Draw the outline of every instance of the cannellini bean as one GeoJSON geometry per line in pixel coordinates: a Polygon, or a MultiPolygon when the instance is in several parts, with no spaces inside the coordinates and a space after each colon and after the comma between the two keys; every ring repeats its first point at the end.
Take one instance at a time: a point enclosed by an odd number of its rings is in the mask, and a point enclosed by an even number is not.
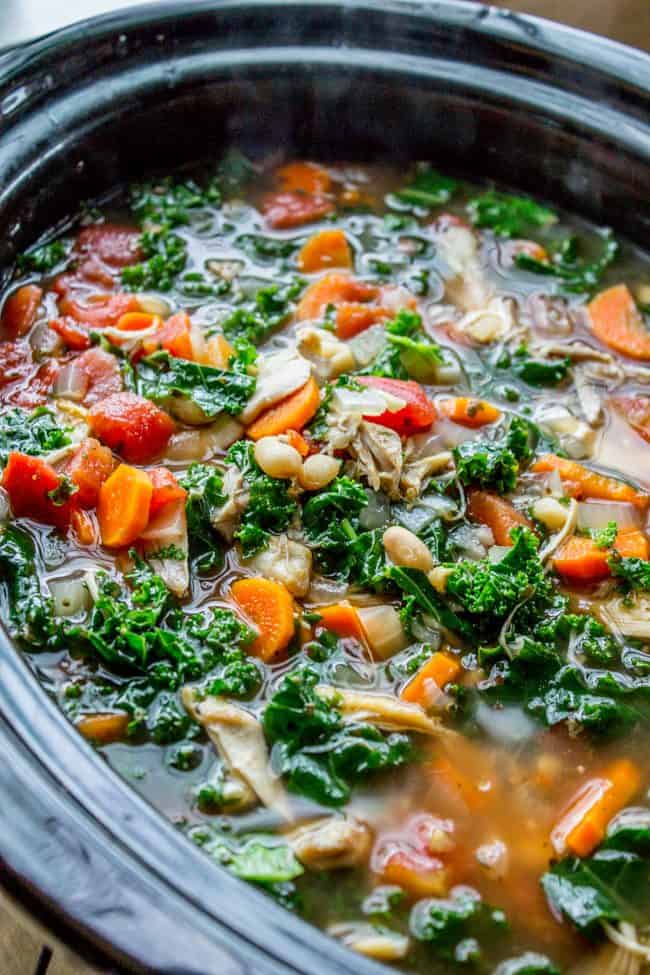
{"type": "Polygon", "coordinates": [[[437,566],[428,573],[427,578],[435,590],[441,594],[446,592],[447,584],[448,579],[453,570],[449,567],[437,566]]]}
{"type": "Polygon", "coordinates": [[[411,531],[401,526],[392,526],[383,533],[383,545],[388,556],[395,565],[416,569],[426,572],[433,566],[433,558],[427,546],[411,531]]]}
{"type": "Polygon", "coordinates": [[[554,498],[548,497],[537,499],[532,507],[532,511],[534,518],[542,523],[546,527],[553,532],[561,530],[564,526],[569,512],[567,508],[554,498]]]}
{"type": "Polygon", "coordinates": [[[307,490],[316,490],[324,487],[328,484],[338,475],[341,465],[341,460],[322,454],[315,454],[306,458],[299,474],[300,485],[307,490]]]}
{"type": "Polygon", "coordinates": [[[254,452],[255,459],[261,469],[271,477],[281,479],[288,479],[298,476],[302,469],[302,459],[298,451],[290,445],[283,442],[276,436],[262,437],[255,445],[254,452]]]}

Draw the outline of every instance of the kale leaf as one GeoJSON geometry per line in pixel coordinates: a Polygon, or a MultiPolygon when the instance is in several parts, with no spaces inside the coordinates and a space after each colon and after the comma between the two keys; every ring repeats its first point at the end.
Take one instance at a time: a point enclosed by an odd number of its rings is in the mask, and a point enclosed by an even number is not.
{"type": "Polygon", "coordinates": [[[530,356],[525,346],[521,346],[514,354],[512,365],[514,373],[523,381],[529,385],[537,387],[556,386],[566,379],[571,367],[571,360],[567,358],[550,360],[536,359],[530,356]]]}
{"type": "Polygon", "coordinates": [[[259,290],[252,303],[244,307],[238,308],[219,324],[226,337],[230,340],[242,339],[254,345],[258,345],[264,341],[285,322],[291,310],[292,303],[302,289],[302,282],[296,281],[286,285],[271,284],[259,290]]]}
{"type": "Polygon", "coordinates": [[[231,369],[224,370],[171,356],[168,352],[162,350],[140,360],[136,367],[136,380],[139,393],[152,401],[168,406],[177,398],[191,400],[207,417],[212,418],[223,412],[233,415],[240,413],[254,392],[257,380],[246,371],[248,363],[239,359],[231,360],[231,369]]]}
{"type": "Polygon", "coordinates": [[[19,256],[17,262],[19,270],[23,272],[36,272],[42,274],[48,273],[67,258],[69,251],[69,243],[60,238],[49,243],[40,246],[19,256]]]}
{"type": "Polygon", "coordinates": [[[7,525],[0,533],[0,577],[6,584],[9,604],[9,631],[12,636],[21,640],[34,649],[54,649],[60,644],[61,634],[54,617],[53,602],[50,596],[43,594],[35,562],[36,552],[33,540],[25,531],[13,525],[7,525]]]}
{"type": "Polygon", "coordinates": [[[435,370],[444,360],[439,346],[429,340],[423,332],[421,316],[410,309],[401,309],[394,319],[386,324],[386,344],[380,351],[376,357],[360,374],[379,376],[407,380],[412,377],[422,382],[431,381],[435,376],[435,370]]]}
{"type": "Polygon", "coordinates": [[[515,265],[524,270],[541,275],[558,277],[566,291],[573,293],[589,293],[596,289],[605,271],[617,257],[620,251],[620,246],[609,230],[602,233],[603,245],[602,254],[594,261],[590,262],[580,258],[578,239],[574,236],[565,239],[557,248],[548,260],[541,260],[524,253],[516,254],[515,265]]]}
{"type": "Polygon", "coordinates": [[[529,460],[532,454],[529,443],[530,435],[530,425],[520,417],[513,416],[505,435],[492,440],[486,437],[465,441],[454,448],[453,453],[459,479],[465,485],[473,484],[496,490],[500,494],[510,493],[515,488],[520,469],[520,464],[529,460]]]}
{"type": "Polygon", "coordinates": [[[405,763],[412,756],[408,736],[398,733],[385,735],[367,723],[344,723],[335,701],[325,701],[315,690],[319,676],[312,668],[304,667],[288,673],[267,703],[263,716],[264,731],[273,749],[273,756],[291,791],[302,794],[324,805],[340,806],[349,800],[353,783],[370,772],[396,767],[405,763]]]}
{"type": "Polygon", "coordinates": [[[368,503],[366,491],[359,483],[348,477],[342,476],[336,478],[325,488],[311,495],[303,507],[302,518],[304,532],[314,550],[320,567],[324,574],[344,578],[348,578],[356,555],[351,546],[357,539],[359,525],[358,516],[368,503]]]}
{"type": "Polygon", "coordinates": [[[459,185],[457,181],[441,174],[436,170],[428,166],[420,166],[412,182],[393,195],[403,204],[408,204],[429,209],[438,206],[448,203],[456,191],[459,185]]]}
{"type": "Polygon", "coordinates": [[[5,465],[10,452],[16,451],[35,456],[46,454],[71,443],[69,429],[61,426],[54,413],[45,407],[38,407],[31,413],[21,408],[17,407],[8,410],[0,415],[0,465],[5,465]]]}
{"type": "Polygon", "coordinates": [[[226,463],[235,465],[241,472],[248,488],[249,496],[247,505],[242,515],[240,525],[234,534],[240,543],[244,557],[249,558],[266,547],[271,534],[277,534],[286,530],[298,509],[297,501],[289,494],[288,482],[267,476],[255,461],[252,442],[237,441],[229,450],[226,456],[226,463]]]}
{"type": "Polygon", "coordinates": [[[634,557],[621,557],[615,552],[608,561],[612,576],[620,582],[625,591],[629,592],[634,591],[646,592],[650,591],[650,562],[634,557]]]}
{"type": "Polygon", "coordinates": [[[467,209],[474,226],[492,229],[497,236],[512,237],[521,237],[532,229],[547,227],[557,221],[557,215],[551,210],[527,198],[509,195],[494,190],[490,190],[470,200],[467,205],[467,209]]]}
{"type": "Polygon", "coordinates": [[[223,549],[212,526],[212,518],[215,512],[226,503],[226,496],[222,493],[223,481],[221,474],[217,468],[209,464],[193,463],[179,480],[188,493],[186,503],[188,534],[190,545],[190,553],[197,571],[202,574],[220,569],[223,563],[223,549]]]}
{"type": "Polygon", "coordinates": [[[416,939],[428,943],[437,956],[448,961],[463,962],[476,962],[482,957],[481,938],[492,940],[508,930],[508,924],[504,912],[485,904],[477,893],[468,887],[456,887],[447,898],[429,898],[418,901],[411,912],[409,924],[411,932],[416,939]]]}

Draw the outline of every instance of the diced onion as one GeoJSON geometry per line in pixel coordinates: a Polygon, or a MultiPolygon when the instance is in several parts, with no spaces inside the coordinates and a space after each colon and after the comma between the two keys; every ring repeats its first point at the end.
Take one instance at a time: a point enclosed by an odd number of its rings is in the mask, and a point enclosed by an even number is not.
{"type": "Polygon", "coordinates": [[[590,530],[598,530],[606,528],[610,522],[615,522],[619,530],[639,528],[640,524],[639,510],[632,504],[624,502],[598,501],[578,502],[577,525],[578,529],[583,531],[590,530]]]}
{"type": "Polygon", "coordinates": [[[382,527],[387,523],[390,517],[390,505],[386,496],[378,492],[367,490],[368,501],[367,505],[360,513],[359,520],[362,527],[367,530],[371,530],[382,527]]]}
{"type": "Polygon", "coordinates": [[[54,385],[54,394],[55,396],[79,402],[84,398],[88,390],[90,383],[90,379],[87,373],[79,367],[77,363],[73,360],[65,365],[58,373],[54,385]]]}
{"type": "Polygon", "coordinates": [[[137,293],[135,296],[142,311],[145,313],[158,316],[164,320],[171,315],[171,308],[169,303],[159,295],[147,293],[137,293]]]}
{"type": "Polygon", "coordinates": [[[548,491],[552,496],[562,498],[565,493],[559,470],[555,469],[549,473],[546,480],[546,487],[548,491]]]}
{"type": "Polygon", "coordinates": [[[476,439],[477,435],[477,431],[452,422],[452,421],[444,417],[437,420],[435,426],[436,432],[445,448],[452,448],[468,440],[476,439]]]}
{"type": "Polygon", "coordinates": [[[438,432],[427,431],[423,433],[414,435],[409,438],[409,446],[410,448],[409,459],[417,459],[437,454],[442,450],[444,446],[443,439],[438,432]]]}
{"type": "Polygon", "coordinates": [[[495,563],[500,562],[511,550],[510,546],[492,545],[488,551],[488,558],[490,562],[495,563]]]}
{"type": "Polygon", "coordinates": [[[309,602],[317,605],[326,605],[334,603],[345,597],[349,588],[347,583],[334,581],[320,576],[315,576],[312,580],[308,595],[309,602]]]}
{"type": "Polygon", "coordinates": [[[357,334],[352,338],[347,343],[358,366],[365,367],[375,359],[386,343],[386,332],[384,326],[380,325],[375,325],[357,334]]]}
{"type": "Polygon", "coordinates": [[[52,595],[55,614],[61,617],[72,616],[88,608],[90,601],[90,595],[84,577],[77,578],[57,579],[50,580],[48,584],[52,595]]]}
{"type": "Polygon", "coordinates": [[[404,400],[373,388],[367,388],[362,391],[351,390],[345,387],[338,387],[334,389],[333,400],[333,407],[341,412],[356,415],[377,416],[386,411],[396,412],[403,408],[406,404],[404,400]]]}
{"type": "Polygon", "coordinates": [[[384,660],[396,653],[407,645],[407,640],[397,611],[390,605],[384,604],[362,608],[358,608],[357,611],[374,658],[384,660]]]}
{"type": "Polygon", "coordinates": [[[40,358],[46,356],[55,355],[63,351],[64,343],[61,337],[54,330],[50,328],[48,322],[39,322],[34,327],[29,337],[29,343],[35,358],[40,358]]]}

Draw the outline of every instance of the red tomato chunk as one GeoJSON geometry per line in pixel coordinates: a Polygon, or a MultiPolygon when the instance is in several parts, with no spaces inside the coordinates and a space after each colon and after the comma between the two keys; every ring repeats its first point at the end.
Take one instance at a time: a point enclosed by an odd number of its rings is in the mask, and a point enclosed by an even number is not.
{"type": "Polygon", "coordinates": [[[130,463],[147,463],[159,455],[165,448],[175,428],[173,421],[167,414],[150,401],[129,391],[112,395],[93,406],[89,414],[89,419],[93,433],[105,444],[130,463]]]}
{"type": "Polygon", "coordinates": [[[435,407],[422,388],[417,382],[370,376],[355,377],[361,383],[378,389],[405,401],[406,406],[394,412],[388,411],[376,416],[364,416],[365,420],[382,425],[394,430],[402,436],[407,436],[430,428],[436,417],[435,407]]]}

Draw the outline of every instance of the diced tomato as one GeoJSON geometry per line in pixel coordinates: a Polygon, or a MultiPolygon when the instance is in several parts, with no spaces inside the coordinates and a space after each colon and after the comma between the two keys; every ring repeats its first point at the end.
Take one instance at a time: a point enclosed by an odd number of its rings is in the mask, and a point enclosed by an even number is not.
{"type": "Polygon", "coordinates": [[[87,438],[82,443],[66,465],[66,472],[78,489],[77,498],[78,504],[83,508],[91,508],[96,507],[99,495],[99,490],[102,484],[111,474],[114,466],[113,457],[110,448],[101,445],[95,438],[87,438]]]}
{"type": "Polygon", "coordinates": [[[161,348],[165,349],[173,356],[184,359],[192,360],[194,356],[191,332],[191,321],[186,312],[179,312],[168,319],[159,331],[143,340],[142,346],[144,354],[148,355],[161,348]]]}
{"type": "Polygon", "coordinates": [[[344,302],[337,307],[336,318],[336,336],[343,340],[347,340],[376,324],[386,321],[391,318],[391,312],[379,305],[368,305],[344,302]]]}
{"type": "Polygon", "coordinates": [[[395,412],[387,411],[377,416],[364,416],[367,421],[382,425],[394,430],[402,436],[407,436],[428,429],[436,418],[436,411],[434,405],[419,384],[410,380],[406,381],[372,376],[355,377],[360,383],[373,387],[405,401],[405,406],[395,412]]]}
{"type": "Polygon", "coordinates": [[[49,320],[49,327],[60,336],[68,347],[76,351],[82,351],[90,348],[91,344],[89,331],[72,318],[68,317],[61,317],[49,320]]]}
{"type": "Polygon", "coordinates": [[[43,294],[42,289],[34,285],[24,285],[11,293],[5,302],[2,311],[1,322],[3,330],[7,336],[14,339],[25,335],[33,325],[43,294]]]}
{"type": "Polygon", "coordinates": [[[153,486],[153,490],[150,507],[150,519],[154,517],[166,504],[187,498],[187,492],[179,483],[171,471],[163,466],[147,471],[153,486]]]}
{"type": "Polygon", "coordinates": [[[333,271],[327,273],[311,284],[304,293],[296,309],[296,318],[300,321],[318,319],[330,304],[338,308],[348,302],[355,306],[375,300],[380,292],[377,286],[358,280],[348,273],[333,271]]]}
{"type": "Polygon", "coordinates": [[[15,406],[31,409],[44,404],[48,399],[60,368],[60,363],[55,359],[51,359],[39,366],[38,366],[27,356],[24,367],[24,378],[14,383],[3,391],[2,401],[15,406]]]}
{"type": "Polygon", "coordinates": [[[142,254],[139,244],[140,232],[128,226],[107,223],[89,225],[80,232],[75,243],[75,251],[84,254],[97,258],[112,267],[120,268],[137,262],[142,259],[142,254]]]}
{"type": "Polygon", "coordinates": [[[0,345],[0,387],[5,387],[30,375],[34,371],[34,366],[29,345],[25,342],[3,341],[0,345]]]}
{"type": "Polygon", "coordinates": [[[122,293],[114,294],[92,295],[88,297],[87,303],[81,303],[66,294],[59,301],[59,310],[64,315],[68,315],[91,329],[100,329],[116,325],[120,317],[128,312],[139,310],[139,305],[136,298],[132,295],[122,293]]]}
{"type": "Polygon", "coordinates": [[[56,497],[56,492],[62,486],[63,480],[53,467],[41,459],[17,452],[12,452],[3,473],[2,484],[9,496],[13,512],[16,517],[27,517],[43,523],[53,525],[60,529],[65,529],[69,525],[72,511],[77,507],[76,495],[59,501],[56,497]]]}
{"type": "Polygon", "coordinates": [[[131,392],[124,392],[112,395],[93,406],[89,414],[89,420],[93,433],[104,443],[130,463],[146,463],[152,460],[162,452],[175,429],[172,419],[163,411],[147,399],[131,392]]]}
{"type": "Polygon", "coordinates": [[[83,401],[85,406],[90,407],[112,395],[121,391],[123,384],[118,361],[116,357],[98,347],[93,347],[74,359],[75,364],[88,376],[89,386],[83,401]]]}
{"type": "Polygon", "coordinates": [[[321,219],[334,209],[334,202],[319,194],[312,195],[295,192],[267,193],[262,203],[262,210],[267,224],[272,228],[281,229],[295,227],[321,219]]]}

